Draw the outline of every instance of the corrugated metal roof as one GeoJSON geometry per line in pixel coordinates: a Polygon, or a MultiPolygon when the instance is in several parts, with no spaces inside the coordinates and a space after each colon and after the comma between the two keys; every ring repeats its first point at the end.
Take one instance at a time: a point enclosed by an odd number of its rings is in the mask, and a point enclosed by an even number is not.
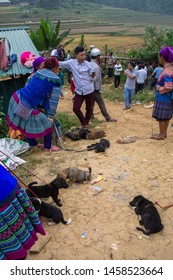
{"type": "Polygon", "coordinates": [[[11,1],[7,0],[0,0],[0,3],[11,3],[11,1]]]}
{"type": "MultiPolygon", "coordinates": [[[[22,65],[20,61],[20,55],[25,51],[29,51],[34,54],[38,57],[39,53],[36,48],[32,42],[32,41],[24,28],[23,29],[17,28],[11,28],[2,30],[0,30],[0,38],[6,38],[9,40],[11,47],[10,55],[14,54],[13,53],[17,54],[17,62],[14,63],[11,69],[10,68],[7,72],[0,70],[0,76],[19,75],[24,75],[30,73],[32,73],[33,69],[34,68],[28,68],[22,65]]],[[[6,42],[7,56],[9,53],[7,39],[6,42]]]]}

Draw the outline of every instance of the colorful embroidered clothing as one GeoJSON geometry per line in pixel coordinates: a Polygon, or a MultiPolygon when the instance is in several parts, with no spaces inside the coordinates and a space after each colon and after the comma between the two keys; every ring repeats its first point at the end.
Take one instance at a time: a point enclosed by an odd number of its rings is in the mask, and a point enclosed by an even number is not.
{"type": "Polygon", "coordinates": [[[48,98],[54,86],[60,86],[60,82],[58,77],[54,72],[49,69],[45,68],[36,72],[32,77],[26,86],[18,91],[20,94],[21,100],[28,103],[29,104],[31,108],[36,108],[44,99],[44,108],[42,109],[49,109],[49,98],[48,98]]]}
{"type": "Polygon", "coordinates": [[[157,81],[156,87],[159,86],[160,86],[159,91],[157,89],[156,94],[156,99],[157,101],[172,102],[170,95],[173,89],[173,67],[169,66],[171,67],[165,67],[157,81]]]}
{"type": "Polygon", "coordinates": [[[7,119],[8,119],[8,124],[11,128],[15,130],[20,130],[28,138],[40,138],[52,132],[52,124],[48,118],[44,114],[39,111],[35,109],[41,103],[43,109],[49,109],[49,96],[54,86],[58,87],[60,85],[58,76],[55,73],[48,69],[43,69],[36,72],[26,86],[14,93],[10,100],[7,119]],[[19,103],[19,99],[28,109],[33,109],[31,114],[27,120],[23,118],[15,113],[19,103]]]}
{"type": "Polygon", "coordinates": [[[159,78],[157,81],[156,88],[159,86],[159,90],[156,90],[155,104],[153,110],[153,115],[152,113],[153,118],[154,118],[160,121],[170,120],[172,118],[173,110],[173,100],[171,99],[171,95],[173,88],[173,68],[171,65],[169,66],[166,65],[159,78]]]}
{"type": "Polygon", "coordinates": [[[39,111],[34,109],[31,114],[28,120],[26,120],[15,114],[15,111],[19,103],[19,97],[16,91],[11,98],[9,104],[8,117],[7,115],[8,124],[12,129],[17,130],[17,129],[21,131],[27,138],[40,138],[52,132],[52,124],[50,120],[48,119],[46,115],[39,111]]]}
{"type": "Polygon", "coordinates": [[[37,232],[45,236],[45,232],[40,221],[37,213],[33,207],[27,195],[23,189],[17,184],[17,181],[4,167],[0,166],[0,189],[2,190],[0,196],[0,260],[16,260],[25,258],[29,249],[33,246],[38,239],[37,232]],[[7,193],[4,201],[4,195],[2,196],[3,191],[7,193]]]}

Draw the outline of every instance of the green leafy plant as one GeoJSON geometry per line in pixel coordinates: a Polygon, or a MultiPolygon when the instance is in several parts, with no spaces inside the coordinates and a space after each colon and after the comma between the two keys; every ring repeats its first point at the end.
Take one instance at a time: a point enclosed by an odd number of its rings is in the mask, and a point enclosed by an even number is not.
{"type": "MultiPolygon", "coordinates": [[[[60,22],[59,20],[54,28],[53,24],[48,17],[44,21],[43,17],[40,21],[40,24],[37,30],[33,31],[31,29],[30,34],[30,36],[34,44],[39,51],[48,50],[52,49],[60,45],[68,36],[71,30],[72,29],[69,29],[60,34],[60,22]]],[[[71,43],[74,39],[75,38],[72,38],[64,43],[64,46],[66,46],[71,43]]]]}

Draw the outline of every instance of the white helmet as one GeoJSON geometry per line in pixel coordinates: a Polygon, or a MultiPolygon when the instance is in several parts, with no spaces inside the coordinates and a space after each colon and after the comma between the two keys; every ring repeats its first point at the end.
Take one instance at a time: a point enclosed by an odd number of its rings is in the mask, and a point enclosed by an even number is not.
{"type": "Polygon", "coordinates": [[[96,57],[101,55],[101,51],[97,48],[93,48],[91,51],[90,55],[92,56],[90,57],[96,57]]]}

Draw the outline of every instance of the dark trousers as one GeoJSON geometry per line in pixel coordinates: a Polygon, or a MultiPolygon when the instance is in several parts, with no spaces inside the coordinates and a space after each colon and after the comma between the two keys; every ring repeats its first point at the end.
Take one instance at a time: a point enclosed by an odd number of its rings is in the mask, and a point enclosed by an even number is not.
{"type": "Polygon", "coordinates": [[[71,74],[72,72],[67,69],[67,76],[68,82],[70,85],[71,79],[71,74]]]}
{"type": "Polygon", "coordinates": [[[120,83],[120,75],[115,75],[114,80],[115,89],[116,87],[117,89],[120,83]]]}
{"type": "Polygon", "coordinates": [[[102,94],[100,92],[96,91],[94,93],[93,111],[92,116],[94,116],[94,108],[95,102],[97,103],[100,109],[102,114],[106,120],[110,120],[111,118],[107,111],[104,100],[103,99],[102,94]]]}
{"type": "MultiPolygon", "coordinates": [[[[44,136],[44,148],[47,149],[51,149],[51,137],[52,133],[48,133],[48,134],[44,136]]],[[[38,143],[36,139],[34,138],[27,138],[28,142],[30,147],[33,147],[37,145],[38,143]]]]}
{"type": "Polygon", "coordinates": [[[75,94],[73,105],[73,111],[77,116],[79,119],[82,126],[85,126],[89,124],[89,121],[91,118],[93,110],[93,102],[94,94],[92,93],[85,95],[80,95],[76,93],[75,94]],[[81,110],[81,107],[84,101],[85,101],[86,106],[86,110],[85,117],[81,110]]]}
{"type": "Polygon", "coordinates": [[[113,75],[113,70],[115,69],[108,67],[108,78],[111,78],[113,75]]]}
{"type": "Polygon", "coordinates": [[[140,84],[136,83],[135,93],[136,93],[142,90],[144,86],[144,84],[140,84]]]}

